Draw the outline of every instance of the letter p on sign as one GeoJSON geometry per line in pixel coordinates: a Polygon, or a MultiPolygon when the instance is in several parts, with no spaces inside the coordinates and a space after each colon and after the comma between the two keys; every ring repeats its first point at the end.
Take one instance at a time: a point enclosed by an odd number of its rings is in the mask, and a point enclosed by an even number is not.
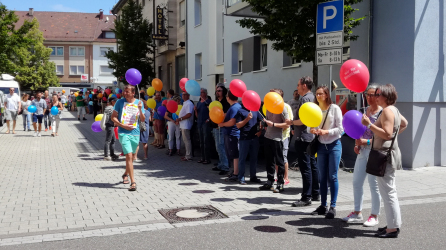
{"type": "Polygon", "coordinates": [[[327,27],[327,20],[331,20],[332,19],[336,16],[337,12],[337,9],[333,6],[326,6],[322,9],[324,10],[323,19],[323,29],[326,29],[327,27]],[[332,10],[333,12],[333,14],[329,16],[327,16],[328,12],[328,10],[332,10]]]}

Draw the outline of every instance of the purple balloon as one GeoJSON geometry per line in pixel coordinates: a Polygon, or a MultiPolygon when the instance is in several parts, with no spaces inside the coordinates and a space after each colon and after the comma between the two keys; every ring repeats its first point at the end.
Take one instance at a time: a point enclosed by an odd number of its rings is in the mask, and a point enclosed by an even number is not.
{"type": "Polygon", "coordinates": [[[343,120],[343,125],[345,133],[354,139],[360,139],[366,130],[366,126],[364,126],[361,122],[363,114],[360,112],[356,110],[350,110],[344,115],[343,120]]]}
{"type": "Polygon", "coordinates": [[[166,113],[167,109],[165,106],[161,106],[157,109],[158,115],[161,115],[159,116],[164,117],[165,113],[166,113]]]}
{"type": "Polygon", "coordinates": [[[126,81],[130,84],[134,86],[138,85],[141,81],[142,80],[142,76],[140,72],[137,69],[131,68],[127,70],[125,75],[126,81]]]}
{"type": "Polygon", "coordinates": [[[92,125],[91,127],[92,131],[97,132],[101,132],[102,130],[100,125],[101,121],[95,121],[92,125]]]}

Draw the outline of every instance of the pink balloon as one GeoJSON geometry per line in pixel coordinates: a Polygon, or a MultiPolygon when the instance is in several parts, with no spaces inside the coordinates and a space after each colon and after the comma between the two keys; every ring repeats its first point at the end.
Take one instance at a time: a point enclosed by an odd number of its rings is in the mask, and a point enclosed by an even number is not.
{"type": "Polygon", "coordinates": [[[368,85],[370,78],[369,71],[365,64],[358,60],[354,59],[350,59],[345,62],[341,67],[340,72],[340,77],[341,81],[344,85],[348,89],[358,93],[365,91],[368,85]]]}
{"type": "Polygon", "coordinates": [[[243,95],[247,90],[247,88],[244,82],[238,79],[235,79],[231,81],[230,85],[230,89],[231,93],[238,97],[242,97],[243,95]]]}
{"type": "Polygon", "coordinates": [[[256,92],[251,90],[246,90],[248,91],[245,91],[242,97],[242,102],[244,107],[249,110],[252,111],[259,111],[261,105],[261,101],[260,97],[256,92]]]}
{"type": "Polygon", "coordinates": [[[186,87],[185,89],[186,82],[190,79],[186,78],[182,78],[179,83],[180,88],[185,92],[186,92],[186,87]]]}
{"type": "Polygon", "coordinates": [[[168,101],[167,99],[163,101],[162,104],[164,106],[166,106],[168,101]]]}

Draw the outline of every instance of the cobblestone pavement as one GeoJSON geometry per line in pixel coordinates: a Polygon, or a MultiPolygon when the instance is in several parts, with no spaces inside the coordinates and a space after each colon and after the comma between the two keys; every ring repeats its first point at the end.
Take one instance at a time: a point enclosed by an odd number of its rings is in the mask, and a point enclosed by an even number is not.
{"type": "MultiPolygon", "coordinates": [[[[263,208],[274,209],[289,207],[300,196],[301,186],[300,172],[290,171],[290,183],[283,194],[275,194],[269,191],[258,191],[258,184],[243,185],[227,182],[211,169],[212,165],[202,165],[195,162],[181,162],[178,156],[167,157],[164,150],[149,148],[149,160],[135,163],[135,174],[138,187],[138,192],[128,192],[128,185],[121,184],[125,165],[123,158],[116,162],[103,161],[103,144],[105,133],[93,133],[90,128],[93,121],[92,115],[87,116],[88,121],[78,121],[72,112],[64,112],[58,137],[52,138],[49,131],[42,133],[42,137],[32,137],[33,133],[17,129],[17,135],[5,134],[5,126],[0,128],[0,167],[2,171],[2,180],[0,184],[0,240],[13,241],[13,237],[31,237],[35,235],[47,236],[53,235],[92,230],[94,236],[102,234],[101,230],[116,232],[113,228],[122,228],[138,226],[150,230],[167,227],[167,221],[159,214],[158,209],[202,205],[212,205],[231,217],[263,208]]],[[[398,196],[403,200],[425,199],[445,194],[446,186],[442,176],[446,173],[446,168],[436,167],[428,167],[410,171],[397,171],[398,196]]],[[[340,186],[338,204],[353,207],[352,174],[340,170],[340,186]]],[[[259,166],[259,177],[266,181],[266,174],[263,166],[259,166]]],[[[365,203],[370,201],[367,182],[365,184],[365,203]]],[[[117,142],[116,148],[120,153],[120,146],[117,142]]],[[[17,128],[22,127],[19,119],[17,128]]],[[[142,159],[142,150],[138,156],[142,159]]]]}

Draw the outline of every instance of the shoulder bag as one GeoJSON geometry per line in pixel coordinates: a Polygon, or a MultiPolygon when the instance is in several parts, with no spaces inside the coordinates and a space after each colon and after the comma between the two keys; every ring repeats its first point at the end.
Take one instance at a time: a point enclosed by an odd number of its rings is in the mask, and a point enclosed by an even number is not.
{"type": "Polygon", "coordinates": [[[398,134],[400,127],[397,128],[394,138],[392,140],[390,148],[388,150],[374,149],[373,150],[374,137],[376,136],[373,136],[372,146],[367,163],[366,168],[366,173],[370,174],[375,176],[382,177],[384,176],[388,161],[391,157],[391,151],[395,140],[398,135],[398,134]]]}
{"type": "MultiPolygon", "coordinates": [[[[318,139],[319,135],[316,135],[315,137],[310,143],[307,147],[306,151],[308,155],[313,156],[317,153],[318,148],[320,144],[319,140],[318,139]]],[[[328,110],[327,109],[327,114],[321,127],[321,129],[323,128],[329,113],[331,106],[331,104],[328,110]]]]}

